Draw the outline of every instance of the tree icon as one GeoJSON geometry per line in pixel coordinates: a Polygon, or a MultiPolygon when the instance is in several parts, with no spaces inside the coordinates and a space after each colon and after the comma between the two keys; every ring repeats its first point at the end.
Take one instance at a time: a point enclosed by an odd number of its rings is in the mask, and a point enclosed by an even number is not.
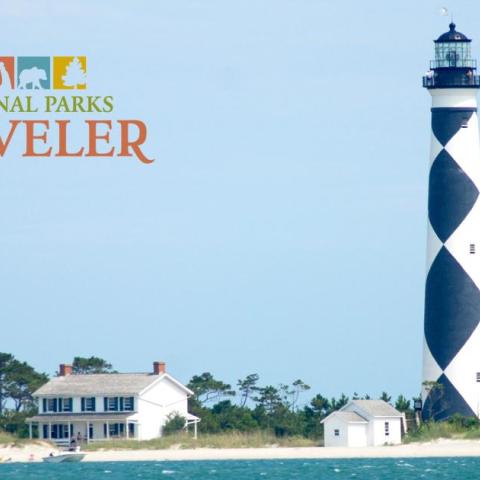
{"type": "Polygon", "coordinates": [[[70,87],[77,88],[78,85],[86,85],[86,73],[83,69],[81,64],[78,58],[74,57],[72,61],[68,65],[66,68],[66,74],[61,77],[65,86],[70,87]]]}

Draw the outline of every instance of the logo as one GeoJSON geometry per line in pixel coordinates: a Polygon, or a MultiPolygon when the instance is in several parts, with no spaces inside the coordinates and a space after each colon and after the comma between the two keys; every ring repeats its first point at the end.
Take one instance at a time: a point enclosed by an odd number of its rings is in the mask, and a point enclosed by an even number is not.
{"type": "Polygon", "coordinates": [[[50,89],[50,57],[17,57],[17,88],[20,89],[32,89],[30,90],[50,89]]]}
{"type": "Polygon", "coordinates": [[[143,163],[151,163],[155,160],[146,155],[143,150],[148,134],[147,123],[138,119],[110,119],[104,115],[114,112],[115,103],[112,95],[87,94],[83,92],[87,89],[87,56],[0,56],[0,112],[7,114],[33,114],[35,118],[21,117],[7,120],[5,115],[0,116],[0,157],[4,157],[11,143],[18,143],[23,138],[23,157],[135,157],[143,163]],[[83,145],[74,147],[83,135],[83,145]],[[49,118],[38,118],[42,113],[47,114],[49,118]],[[88,114],[93,116],[86,118],[77,114],[88,114]]]}
{"type": "Polygon", "coordinates": [[[86,89],[86,83],[87,79],[86,72],[86,56],[81,56],[71,57],[68,56],[64,57],[53,57],[53,89],[86,89]]]}
{"type": "Polygon", "coordinates": [[[21,90],[48,90],[52,89],[59,90],[84,90],[87,86],[87,60],[86,56],[57,56],[51,57],[43,56],[39,57],[27,56],[12,57],[4,56],[0,58],[0,91],[7,91],[16,89],[21,90]]]}
{"type": "Polygon", "coordinates": [[[13,89],[15,84],[15,57],[0,57],[0,89],[8,91],[13,89]]]}

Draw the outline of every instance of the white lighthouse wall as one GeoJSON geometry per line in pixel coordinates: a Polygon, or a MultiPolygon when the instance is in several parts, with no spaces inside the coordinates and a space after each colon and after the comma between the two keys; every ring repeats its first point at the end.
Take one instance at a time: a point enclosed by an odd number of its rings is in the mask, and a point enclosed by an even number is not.
{"type": "MultiPolygon", "coordinates": [[[[445,370],[446,375],[474,412],[479,416],[480,404],[480,385],[477,381],[477,373],[480,373],[480,324],[445,370]]],[[[477,200],[472,209],[467,216],[444,245],[480,289],[480,200],[477,200]],[[475,253],[471,253],[472,245],[475,253]]],[[[478,115],[474,112],[466,125],[457,132],[444,148],[455,160],[480,191],[480,149],[478,115]]],[[[434,89],[430,90],[433,108],[477,108],[477,89],[434,89]]],[[[425,340],[424,344],[423,367],[423,381],[436,381],[443,372],[433,357],[425,340]]],[[[428,228],[427,251],[427,273],[441,248],[442,244],[429,223],[428,228]]],[[[432,132],[430,159],[431,165],[443,147],[432,132]]],[[[422,394],[424,400],[427,393],[424,388],[422,394]]]]}
{"type": "Polygon", "coordinates": [[[451,89],[435,89],[429,90],[432,97],[432,108],[445,108],[458,107],[469,108],[477,106],[477,99],[476,101],[477,89],[472,89],[453,88],[451,89]]]}
{"type": "Polygon", "coordinates": [[[475,414],[479,417],[480,403],[480,383],[476,381],[477,373],[480,373],[480,362],[479,358],[480,342],[480,326],[477,326],[470,338],[448,366],[445,372],[455,387],[460,393],[475,414]]]}

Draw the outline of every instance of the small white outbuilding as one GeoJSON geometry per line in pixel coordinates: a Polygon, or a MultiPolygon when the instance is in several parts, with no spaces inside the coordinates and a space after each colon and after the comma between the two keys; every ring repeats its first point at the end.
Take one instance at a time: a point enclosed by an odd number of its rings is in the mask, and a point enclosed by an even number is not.
{"type": "Polygon", "coordinates": [[[324,447],[342,446],[357,447],[388,445],[401,443],[402,431],[406,425],[404,414],[400,412],[383,400],[353,400],[339,410],[332,413],[323,420],[324,430],[324,447]]]}

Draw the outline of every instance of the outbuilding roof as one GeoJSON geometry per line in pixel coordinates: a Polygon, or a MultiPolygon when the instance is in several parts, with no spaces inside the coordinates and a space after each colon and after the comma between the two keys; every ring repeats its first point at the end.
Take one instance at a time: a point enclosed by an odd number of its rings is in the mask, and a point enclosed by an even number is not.
{"type": "Polygon", "coordinates": [[[135,395],[140,393],[157,381],[163,378],[167,379],[174,383],[189,394],[193,393],[187,388],[168,374],[157,375],[146,373],[114,373],[110,374],[75,374],[55,377],[37,390],[33,396],[96,396],[135,395]]]}
{"type": "Polygon", "coordinates": [[[353,404],[365,412],[372,416],[377,417],[402,417],[402,413],[397,410],[390,404],[382,400],[352,400],[349,405],[353,404]]]}
{"type": "Polygon", "coordinates": [[[332,415],[338,418],[346,423],[368,423],[368,421],[360,415],[355,412],[347,411],[337,411],[332,413],[332,415]]]}

